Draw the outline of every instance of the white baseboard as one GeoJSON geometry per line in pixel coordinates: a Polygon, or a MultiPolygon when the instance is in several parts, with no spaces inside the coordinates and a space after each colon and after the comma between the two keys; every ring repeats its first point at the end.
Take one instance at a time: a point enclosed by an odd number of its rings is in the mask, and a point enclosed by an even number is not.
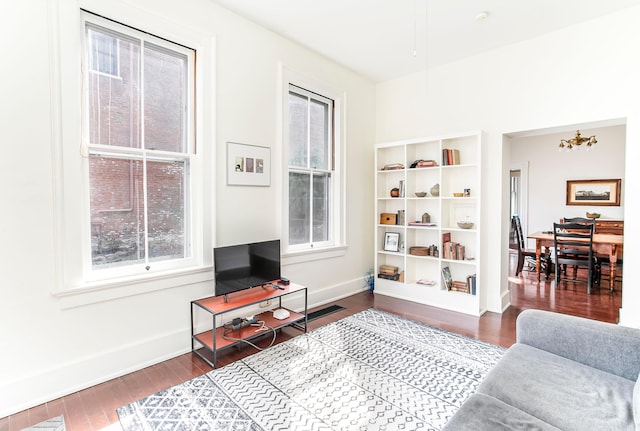
{"type": "Polygon", "coordinates": [[[625,309],[621,308],[619,310],[619,324],[623,326],[634,328],[640,328],[640,315],[636,312],[631,313],[625,312],[625,309]]]}
{"type": "MultiPolygon", "coordinates": [[[[15,380],[0,382],[0,417],[4,417],[35,406],[130,373],[175,357],[190,351],[190,329],[187,325],[172,332],[161,334],[156,337],[121,346],[115,349],[87,355],[64,364],[38,370],[30,375],[17,377],[15,380]]],[[[317,307],[364,291],[362,278],[358,278],[336,285],[308,290],[308,308],[317,307]]],[[[300,312],[304,307],[304,299],[292,301],[292,308],[300,312]]],[[[43,365],[47,363],[43,357],[43,365]]],[[[185,307],[190,305],[185,302],[185,307]]]]}
{"type": "MultiPolygon", "coordinates": [[[[118,348],[83,357],[58,366],[40,369],[29,375],[0,383],[0,418],[104,382],[144,368],[185,353],[190,350],[188,335],[185,340],[185,330],[182,328],[171,333],[166,333],[150,339],[145,339],[133,344],[124,345],[118,348]]],[[[43,358],[44,365],[47,359],[43,358]]]]}

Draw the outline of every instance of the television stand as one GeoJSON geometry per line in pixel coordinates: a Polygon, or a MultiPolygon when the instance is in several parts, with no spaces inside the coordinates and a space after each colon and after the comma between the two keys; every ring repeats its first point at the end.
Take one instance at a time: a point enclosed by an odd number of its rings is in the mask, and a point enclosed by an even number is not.
{"type": "Polygon", "coordinates": [[[191,301],[191,346],[193,352],[214,368],[216,368],[217,356],[218,352],[232,346],[243,344],[243,339],[247,341],[271,333],[265,331],[256,333],[253,326],[244,327],[231,332],[233,340],[223,338],[225,320],[224,315],[268,301],[277,300],[277,308],[283,308],[283,298],[288,299],[289,295],[298,296],[304,296],[304,313],[299,313],[287,308],[290,313],[288,318],[280,320],[274,318],[270,309],[255,315],[258,320],[264,321],[266,325],[275,330],[288,326],[292,326],[306,333],[307,329],[307,288],[293,283],[282,287],[273,281],[274,289],[267,289],[265,285],[255,287],[239,292],[228,302],[226,295],[217,297],[213,296],[191,301]],[[200,333],[195,333],[195,322],[196,314],[206,312],[211,319],[211,329],[200,333]]]}

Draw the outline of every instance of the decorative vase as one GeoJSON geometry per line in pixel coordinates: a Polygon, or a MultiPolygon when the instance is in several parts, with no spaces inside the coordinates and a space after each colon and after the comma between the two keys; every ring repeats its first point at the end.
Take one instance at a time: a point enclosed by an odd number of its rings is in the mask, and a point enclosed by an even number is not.
{"type": "Polygon", "coordinates": [[[399,195],[400,193],[398,188],[392,188],[390,191],[390,196],[393,197],[399,197],[399,195]]]}
{"type": "Polygon", "coordinates": [[[429,214],[425,212],[422,216],[422,223],[430,223],[430,216],[429,214]]]}
{"type": "Polygon", "coordinates": [[[440,187],[438,183],[437,182],[430,190],[430,194],[434,197],[438,197],[439,195],[440,187]]]}

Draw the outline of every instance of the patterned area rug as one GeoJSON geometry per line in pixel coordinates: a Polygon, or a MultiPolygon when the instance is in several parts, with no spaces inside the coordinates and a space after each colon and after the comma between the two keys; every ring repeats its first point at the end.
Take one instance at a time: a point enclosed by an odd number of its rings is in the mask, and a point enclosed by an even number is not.
{"type": "Polygon", "coordinates": [[[118,409],[124,431],[169,430],[390,430],[439,430],[474,391],[487,372],[505,352],[503,348],[435,328],[388,313],[369,309],[277,345],[231,364],[118,409]]]}
{"type": "Polygon", "coordinates": [[[39,423],[30,427],[22,429],[21,431],[65,431],[65,424],[63,415],[58,416],[39,423]]]}

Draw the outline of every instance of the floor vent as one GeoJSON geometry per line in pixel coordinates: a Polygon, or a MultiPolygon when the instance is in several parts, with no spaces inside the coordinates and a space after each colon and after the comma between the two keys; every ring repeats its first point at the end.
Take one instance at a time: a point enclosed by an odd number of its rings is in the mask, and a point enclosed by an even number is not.
{"type": "Polygon", "coordinates": [[[307,317],[307,321],[311,321],[320,318],[324,316],[344,309],[344,307],[336,305],[331,305],[331,306],[318,310],[308,313],[307,317]]]}

